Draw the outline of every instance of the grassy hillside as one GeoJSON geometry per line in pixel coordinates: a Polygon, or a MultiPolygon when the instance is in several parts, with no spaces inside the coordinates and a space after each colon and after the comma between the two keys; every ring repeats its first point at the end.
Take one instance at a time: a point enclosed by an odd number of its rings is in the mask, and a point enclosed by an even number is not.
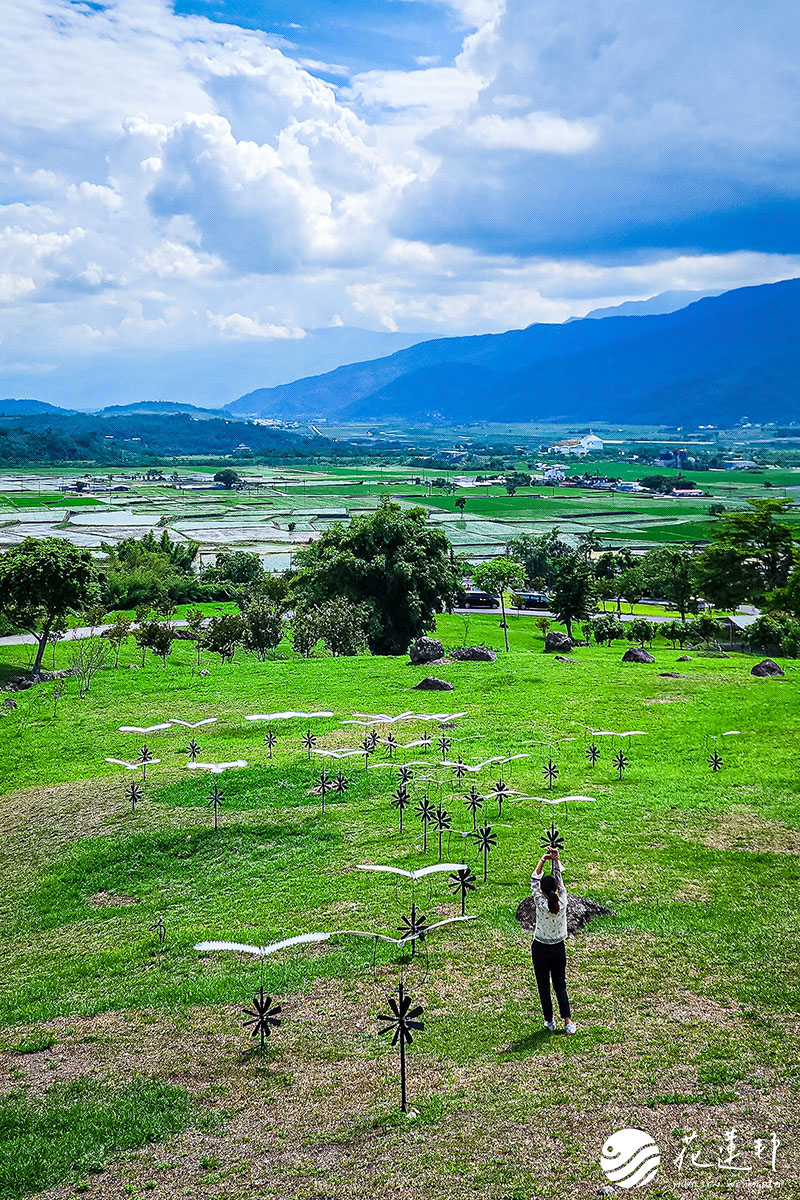
{"type": "MultiPolygon", "coordinates": [[[[734,1125],[743,1140],[780,1132],[783,1178],[797,1172],[798,1058],[797,894],[800,817],[794,743],[798,704],[794,663],[786,680],[755,680],[747,656],[677,662],[679,653],[658,646],[655,665],[622,665],[620,649],[578,649],[571,664],[544,657],[533,622],[512,623],[512,653],[493,664],[448,664],[431,669],[456,685],[452,694],[410,690],[427,670],[381,658],[251,661],[192,672],[193,647],[180,643],[164,668],[126,647],[120,671],[102,671],[82,702],[68,685],[54,718],[49,684],[18,697],[18,708],[3,718],[0,903],[4,940],[2,1087],[46,1098],[51,1085],[92,1078],[126,1087],[142,1076],[187,1090],[199,1117],[163,1147],[127,1152],[82,1189],[96,1196],[391,1196],[399,1186],[413,1197],[586,1197],[599,1191],[598,1147],[622,1123],[648,1129],[663,1147],[660,1199],[687,1194],[672,1162],[684,1131],[695,1129],[707,1146],[734,1125]],[[520,752],[531,756],[458,781],[415,748],[414,805],[427,787],[453,818],[442,850],[449,861],[469,860],[480,881],[467,906],[478,920],[445,932],[404,973],[407,988],[427,1009],[408,1064],[415,1121],[398,1117],[397,1056],[378,1035],[376,1019],[398,978],[397,955],[364,942],[348,939],[287,951],[259,965],[245,956],[196,954],[195,941],[217,937],[260,943],[299,932],[358,928],[393,933],[411,904],[408,885],[355,870],[364,861],[413,868],[438,858],[434,832],[425,855],[418,820],[408,808],[402,836],[389,798],[398,781],[395,767],[365,770],[362,758],[341,760],[348,791],[328,796],[324,816],[313,788],[325,759],[309,760],[301,743],[306,721],[273,722],[278,741],[270,763],[261,724],[244,721],[246,713],[329,708],[335,717],[313,722],[321,748],[358,745],[364,728],[341,724],[358,712],[465,712],[446,733],[466,763],[520,752]],[[568,975],[579,1032],[573,1039],[542,1033],[525,934],[513,917],[538,857],[540,836],[554,815],[564,837],[568,889],[604,902],[616,912],[568,944],[568,975]],[[160,763],[148,769],[143,799],[132,814],[124,792],[132,777],[104,760],[132,757],[143,739],[117,726],[212,716],[218,724],[194,731],[205,760],[247,759],[248,769],[222,774],[219,831],[207,803],[212,779],[185,770],[189,731],[176,727],[146,738],[160,763]],[[463,800],[473,778],[484,791],[500,772],[520,794],[549,797],[541,768],[550,756],[560,772],[551,795],[587,794],[597,802],[550,808],[529,800],[487,801],[484,811],[498,836],[485,885],[463,800]],[[285,1008],[266,1057],[249,1057],[240,1013],[261,983],[285,1008]],[[600,736],[598,767],[588,766],[588,728],[646,731],[626,740],[600,736]],[[611,760],[621,747],[629,761],[620,781],[611,760]],[[168,931],[163,949],[151,927],[162,914],[168,931]],[[724,766],[714,774],[706,761],[716,746],[724,766]]],[[[500,642],[496,616],[440,619],[444,642],[500,642]]],[[[442,877],[432,877],[415,895],[430,920],[458,911],[442,877]]],[[[735,1181],[723,1172],[694,1172],[692,1196],[734,1195],[735,1181]]],[[[401,742],[416,740],[426,726],[409,720],[391,727],[401,742]]],[[[64,1197],[89,1176],[64,1162],[64,1197]]],[[[3,648],[9,667],[27,651],[3,648]]],[[[761,1165],[753,1179],[773,1178],[761,1165]]]]}

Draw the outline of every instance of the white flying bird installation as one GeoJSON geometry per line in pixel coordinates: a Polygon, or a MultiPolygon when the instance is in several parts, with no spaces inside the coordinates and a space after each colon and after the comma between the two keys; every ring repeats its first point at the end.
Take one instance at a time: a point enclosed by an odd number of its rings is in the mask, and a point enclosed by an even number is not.
{"type": "Polygon", "coordinates": [[[415,720],[429,722],[433,721],[440,722],[454,720],[464,716],[467,712],[426,714],[408,711],[393,717],[386,714],[361,714],[361,719],[357,718],[341,722],[345,725],[355,725],[366,726],[380,724],[393,724],[400,721],[409,720],[415,720]]]}
{"type": "Polygon", "coordinates": [[[244,719],[251,722],[262,721],[269,721],[295,719],[329,718],[334,716],[333,711],[316,711],[312,712],[290,711],[265,714],[256,714],[246,715],[244,719]]]}
{"type": "Polygon", "coordinates": [[[531,801],[540,804],[556,805],[573,802],[580,803],[597,803],[596,798],[583,795],[569,795],[559,798],[551,797],[529,796],[521,796],[516,799],[516,803],[531,801]]]}
{"type": "Polygon", "coordinates": [[[361,756],[364,752],[360,749],[349,749],[329,750],[316,747],[312,747],[312,753],[324,757],[336,759],[341,759],[354,756],[361,756]]]}
{"type": "Polygon", "coordinates": [[[170,728],[170,722],[166,722],[145,727],[131,726],[126,725],[119,727],[119,732],[124,733],[148,734],[153,732],[165,730],[170,728]]]}
{"type": "Polygon", "coordinates": [[[180,726],[191,729],[195,729],[212,724],[217,722],[218,718],[214,717],[209,717],[196,722],[190,722],[178,719],[171,719],[170,724],[180,726]]]}
{"type": "Polygon", "coordinates": [[[609,730],[598,730],[593,732],[593,736],[615,736],[621,738],[633,736],[646,736],[646,731],[634,730],[620,732],[609,730]]]}
{"type": "MultiPolygon", "coordinates": [[[[318,932],[299,935],[263,946],[257,946],[230,941],[207,941],[196,944],[193,948],[199,952],[210,952],[225,951],[250,954],[262,958],[281,950],[302,944],[326,942],[336,937],[357,937],[385,942],[401,947],[419,938],[421,934],[415,934],[402,938],[396,938],[376,932],[353,930],[318,932]]],[[[424,937],[439,928],[454,923],[475,920],[475,915],[449,917],[424,928],[424,937]]]]}
{"type": "Polygon", "coordinates": [[[226,770],[231,769],[244,768],[248,765],[247,761],[242,759],[228,762],[216,763],[208,763],[195,761],[184,764],[187,769],[194,770],[204,770],[213,773],[221,773],[226,770]]]}
{"type": "Polygon", "coordinates": [[[458,766],[471,773],[476,773],[488,766],[494,764],[502,764],[525,758],[531,757],[530,753],[519,753],[511,756],[495,756],[474,765],[469,765],[463,762],[457,763],[450,760],[443,760],[441,765],[453,767],[458,766]]]}
{"type": "MultiPolygon", "coordinates": [[[[130,771],[139,769],[143,766],[142,762],[136,762],[132,763],[125,760],[110,757],[106,757],[105,761],[112,764],[121,766],[130,771]]],[[[145,765],[152,766],[161,762],[159,758],[150,758],[145,765]]]]}
{"type": "Polygon", "coordinates": [[[407,878],[413,882],[437,872],[456,872],[467,868],[467,864],[461,863],[456,864],[440,863],[413,871],[405,870],[397,867],[380,865],[362,864],[357,865],[357,869],[365,871],[393,874],[407,878]]]}

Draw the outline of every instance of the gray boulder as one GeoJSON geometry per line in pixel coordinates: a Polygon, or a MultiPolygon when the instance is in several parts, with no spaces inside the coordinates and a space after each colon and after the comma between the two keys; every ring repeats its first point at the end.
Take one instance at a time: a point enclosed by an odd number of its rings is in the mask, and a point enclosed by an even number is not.
{"type": "Polygon", "coordinates": [[[753,666],[750,674],[757,677],[783,677],[785,674],[784,670],[773,660],[769,659],[765,659],[753,666]]]}
{"type": "Polygon", "coordinates": [[[687,662],[692,661],[692,656],[688,655],[682,655],[675,661],[680,662],[687,662]]]}
{"type": "Polygon", "coordinates": [[[451,691],[455,689],[453,684],[435,677],[426,677],[414,686],[415,690],[436,691],[451,691]]]}
{"type": "Polygon", "coordinates": [[[497,653],[493,650],[487,647],[481,646],[475,646],[471,647],[461,647],[451,652],[451,659],[458,661],[477,661],[494,662],[497,658],[497,653]]]}
{"type": "MultiPolygon", "coordinates": [[[[567,924],[568,936],[574,936],[593,919],[600,916],[615,916],[616,912],[596,901],[569,893],[567,900],[567,924]]],[[[535,930],[536,912],[534,898],[530,896],[522,900],[516,911],[516,919],[523,928],[531,932],[535,930]]]]}
{"type": "Polygon", "coordinates": [[[636,663],[653,663],[655,660],[654,656],[648,651],[641,647],[630,647],[625,653],[622,658],[622,662],[627,663],[631,662],[636,663]]]}
{"type": "Polygon", "coordinates": [[[680,674],[677,672],[662,672],[659,677],[668,678],[681,678],[680,674]]]}
{"type": "Polygon", "coordinates": [[[444,656],[444,648],[442,642],[436,639],[428,637],[419,637],[411,646],[409,652],[410,661],[414,665],[424,664],[436,661],[444,656]]]}
{"type": "Polygon", "coordinates": [[[560,631],[552,630],[546,634],[544,652],[561,654],[566,653],[573,649],[574,644],[572,640],[566,633],[560,631]]]}

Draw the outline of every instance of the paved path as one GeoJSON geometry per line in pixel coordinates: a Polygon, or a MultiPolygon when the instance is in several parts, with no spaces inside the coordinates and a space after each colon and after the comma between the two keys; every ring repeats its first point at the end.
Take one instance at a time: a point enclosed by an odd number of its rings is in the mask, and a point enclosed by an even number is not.
{"type": "MultiPolygon", "coordinates": [[[[64,638],[59,640],[68,641],[77,640],[102,633],[111,627],[107,624],[103,624],[92,627],[76,627],[68,630],[64,638]]],[[[36,645],[36,639],[30,634],[19,634],[8,636],[0,637],[0,646],[7,645],[36,645]]],[[[185,627],[188,622],[184,619],[173,619],[168,622],[172,627],[185,627]]],[[[131,629],[137,628],[136,624],[132,623],[131,629]]]]}

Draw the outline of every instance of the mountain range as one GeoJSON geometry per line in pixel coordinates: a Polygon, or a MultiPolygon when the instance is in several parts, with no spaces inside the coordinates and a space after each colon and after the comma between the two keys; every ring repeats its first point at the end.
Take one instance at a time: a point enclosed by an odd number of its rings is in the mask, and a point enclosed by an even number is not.
{"type": "Polygon", "coordinates": [[[276,387],[256,389],[225,407],[237,416],[334,419],[341,421],[405,421],[484,422],[575,421],[731,425],[744,416],[760,421],[800,419],[800,280],[788,280],[705,297],[673,312],[577,320],[561,324],[539,324],[501,334],[429,340],[381,358],[353,364],[276,387]]]}

